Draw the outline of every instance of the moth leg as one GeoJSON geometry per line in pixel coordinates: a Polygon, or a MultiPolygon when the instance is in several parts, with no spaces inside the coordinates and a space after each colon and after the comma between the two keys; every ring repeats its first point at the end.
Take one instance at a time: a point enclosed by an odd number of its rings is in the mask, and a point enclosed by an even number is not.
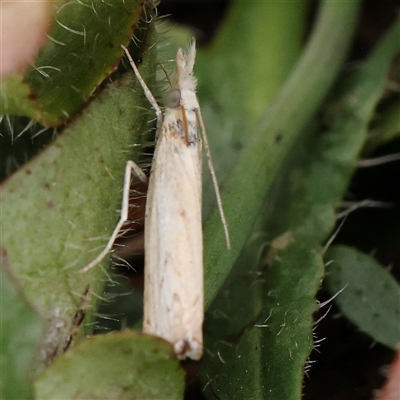
{"type": "Polygon", "coordinates": [[[128,50],[125,46],[121,45],[121,47],[124,51],[130,63],[133,70],[143,89],[144,93],[151,105],[155,111],[157,119],[157,136],[160,131],[162,123],[162,112],[156,100],[141,75],[128,50]]]}
{"type": "Polygon", "coordinates": [[[225,215],[217,179],[211,156],[210,148],[206,131],[204,123],[200,109],[195,109],[202,133],[202,136],[204,144],[205,152],[208,164],[212,179],[217,201],[217,203],[223,227],[226,241],[227,248],[231,249],[229,230],[227,221],[225,215]]]}
{"type": "Polygon", "coordinates": [[[101,253],[92,261],[80,270],[80,274],[86,272],[101,262],[107,255],[111,250],[120,230],[126,221],[128,220],[129,202],[130,187],[132,172],[141,180],[144,182],[147,182],[147,177],[139,166],[133,161],[129,160],[126,165],[125,172],[124,182],[122,203],[120,217],[119,221],[116,226],[107,244],[101,253]]]}

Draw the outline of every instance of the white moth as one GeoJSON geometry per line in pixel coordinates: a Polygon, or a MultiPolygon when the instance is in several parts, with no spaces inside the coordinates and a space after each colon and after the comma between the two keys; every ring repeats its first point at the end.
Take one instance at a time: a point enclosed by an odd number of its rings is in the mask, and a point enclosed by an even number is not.
{"type": "MultiPolygon", "coordinates": [[[[196,50],[194,39],[186,54],[179,48],[176,58],[176,68],[171,81],[171,90],[165,95],[165,112],[164,119],[157,103],[141,76],[126,48],[122,46],[149,101],[157,113],[157,139],[153,162],[149,180],[145,220],[145,275],[143,332],[160,337],[171,343],[178,358],[183,360],[187,357],[197,360],[201,358],[203,351],[203,338],[202,329],[204,313],[203,274],[202,203],[202,144],[198,127],[202,131],[208,162],[216,191],[217,200],[229,249],[229,238],[216,178],[211,159],[203,122],[195,90],[197,81],[193,74],[196,50]]],[[[129,188],[132,170],[143,180],[147,179],[135,162],[127,161],[121,218],[104,251],[81,271],[85,271],[96,265],[111,249],[114,241],[127,218],[129,202],[129,188]]]]}

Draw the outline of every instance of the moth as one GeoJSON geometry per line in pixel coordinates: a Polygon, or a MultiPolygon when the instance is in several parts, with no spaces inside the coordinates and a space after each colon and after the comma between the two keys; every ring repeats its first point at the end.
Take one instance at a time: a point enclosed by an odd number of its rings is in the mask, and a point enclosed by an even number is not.
{"type": "MultiPolygon", "coordinates": [[[[156,144],[149,181],[145,218],[145,275],[143,332],[163,338],[171,343],[178,358],[183,360],[187,357],[196,360],[200,359],[203,353],[203,336],[202,329],[204,314],[202,208],[202,141],[205,148],[208,162],[215,189],[228,247],[230,247],[228,230],[216,177],[212,164],[208,142],[196,92],[197,81],[193,74],[196,51],[194,39],[186,52],[179,48],[176,58],[176,67],[171,80],[171,88],[164,98],[165,111],[164,116],[153,95],[141,76],[127,49],[122,46],[138,79],[142,86],[145,94],[157,114],[157,127],[156,144]]],[[[97,264],[111,249],[119,230],[127,219],[129,200],[129,188],[132,170],[136,173],[140,179],[145,180],[146,176],[134,162],[128,161],[126,168],[122,209],[120,220],[104,251],[82,270],[85,271],[97,264]]]]}

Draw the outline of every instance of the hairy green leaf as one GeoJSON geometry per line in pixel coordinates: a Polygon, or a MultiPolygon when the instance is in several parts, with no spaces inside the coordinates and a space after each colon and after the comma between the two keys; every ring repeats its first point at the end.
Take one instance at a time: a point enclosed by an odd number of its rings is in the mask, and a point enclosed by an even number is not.
{"type": "MultiPolygon", "coordinates": [[[[41,153],[21,168],[3,183],[1,200],[3,233],[1,246],[7,263],[18,281],[28,301],[32,303],[47,323],[39,363],[46,366],[54,357],[67,349],[79,329],[82,315],[94,313],[106,276],[99,267],[86,274],[80,274],[79,270],[98,255],[105,245],[117,222],[121,199],[126,160],[141,154],[147,131],[152,127],[148,125],[148,103],[139,84],[131,73],[110,85],[41,153]]],[[[155,52],[149,54],[142,66],[142,72],[146,78],[153,73],[155,66],[155,52]]],[[[84,331],[91,331],[91,325],[83,324],[84,331]]]]}
{"type": "Polygon", "coordinates": [[[54,12],[54,20],[46,42],[42,47],[32,66],[21,74],[13,74],[1,83],[1,113],[28,116],[45,125],[58,125],[68,120],[82,107],[99,84],[116,68],[122,53],[120,43],[127,43],[131,35],[133,25],[137,24],[142,8],[142,1],[114,1],[113,3],[84,1],[71,1],[53,2],[54,12]]]}
{"type": "Polygon", "coordinates": [[[95,336],[78,345],[60,358],[40,376],[35,385],[36,400],[53,400],[62,394],[62,398],[69,399],[125,399],[174,400],[183,398],[184,382],[184,373],[177,360],[170,344],[160,339],[144,335],[134,331],[125,331],[95,336]]]}

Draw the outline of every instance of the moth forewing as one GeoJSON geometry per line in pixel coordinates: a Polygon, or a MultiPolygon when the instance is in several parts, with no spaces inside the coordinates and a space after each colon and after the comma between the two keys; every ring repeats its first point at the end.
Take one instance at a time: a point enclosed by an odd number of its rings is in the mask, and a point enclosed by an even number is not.
{"type": "Polygon", "coordinates": [[[145,239],[146,247],[144,306],[144,316],[143,331],[163,338],[172,343],[178,358],[200,359],[203,348],[202,329],[204,308],[203,307],[203,252],[201,206],[201,171],[200,142],[188,146],[176,132],[163,125],[163,130],[157,144],[149,189],[148,206],[146,212],[145,239]]]}
{"type": "Polygon", "coordinates": [[[145,232],[146,255],[145,266],[144,318],[143,331],[163,338],[171,342],[178,357],[182,359],[189,357],[196,360],[200,358],[203,352],[203,338],[202,329],[204,314],[203,279],[202,200],[202,163],[201,142],[197,128],[198,124],[196,111],[199,107],[195,92],[196,80],[192,75],[195,53],[194,42],[186,57],[180,49],[177,54],[177,65],[172,81],[172,89],[166,96],[166,110],[156,147],[150,179],[146,213],[145,232]]]}

